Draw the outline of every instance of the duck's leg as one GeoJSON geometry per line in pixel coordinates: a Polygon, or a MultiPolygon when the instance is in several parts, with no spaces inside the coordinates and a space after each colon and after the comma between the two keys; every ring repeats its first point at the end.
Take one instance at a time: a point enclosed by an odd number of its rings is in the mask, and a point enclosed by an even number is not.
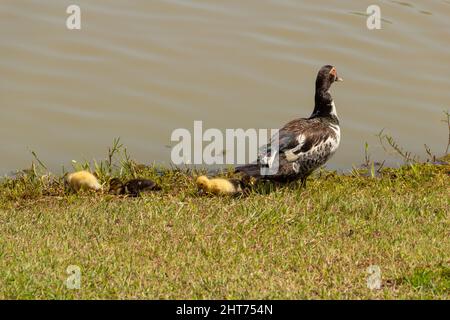
{"type": "Polygon", "coordinates": [[[306,185],[307,177],[303,177],[302,179],[301,177],[301,188],[306,188],[306,185]]]}

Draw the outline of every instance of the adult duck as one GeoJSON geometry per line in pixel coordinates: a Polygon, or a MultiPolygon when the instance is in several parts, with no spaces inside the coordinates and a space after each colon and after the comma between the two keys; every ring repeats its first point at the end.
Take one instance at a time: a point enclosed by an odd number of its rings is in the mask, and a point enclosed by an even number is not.
{"type": "Polygon", "coordinates": [[[335,66],[325,65],[319,71],[316,79],[315,92],[315,104],[313,112],[309,118],[302,118],[291,121],[284,126],[272,138],[269,144],[260,149],[257,162],[253,164],[246,165],[236,168],[236,172],[241,172],[249,176],[282,182],[286,182],[300,179],[305,187],[307,177],[316,169],[324,165],[336,151],[340,142],[340,132],[339,121],[336,111],[336,107],[330,92],[330,87],[334,82],[343,81],[338,75],[335,66]]]}

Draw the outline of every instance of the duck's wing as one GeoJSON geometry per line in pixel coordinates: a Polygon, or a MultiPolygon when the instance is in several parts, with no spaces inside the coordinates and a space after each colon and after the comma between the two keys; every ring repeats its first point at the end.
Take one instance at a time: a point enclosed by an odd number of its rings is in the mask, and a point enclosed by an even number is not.
{"type": "Polygon", "coordinates": [[[260,149],[260,153],[258,157],[260,163],[267,164],[267,161],[277,155],[284,156],[290,162],[295,161],[301,153],[308,152],[312,148],[326,141],[330,136],[330,129],[323,123],[319,120],[315,119],[297,119],[288,123],[273,136],[269,144],[260,149]]]}
{"type": "Polygon", "coordinates": [[[331,133],[330,129],[318,119],[302,119],[294,120],[288,123],[273,136],[270,143],[264,146],[259,150],[257,163],[252,164],[236,168],[237,171],[244,172],[251,176],[257,176],[261,174],[261,168],[271,168],[276,162],[280,165],[298,160],[302,153],[306,153],[316,146],[324,142],[330,137],[331,133]]]}
{"type": "Polygon", "coordinates": [[[290,122],[280,130],[279,147],[279,154],[289,162],[297,161],[301,155],[310,151],[314,148],[328,141],[335,133],[329,126],[318,119],[299,119],[290,122]]]}

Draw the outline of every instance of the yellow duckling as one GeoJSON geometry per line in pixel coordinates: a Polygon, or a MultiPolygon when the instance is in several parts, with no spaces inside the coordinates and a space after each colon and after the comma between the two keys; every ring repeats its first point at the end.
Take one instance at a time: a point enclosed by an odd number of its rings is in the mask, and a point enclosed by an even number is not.
{"type": "Polygon", "coordinates": [[[205,176],[199,176],[196,181],[196,183],[199,189],[204,192],[213,194],[218,195],[232,195],[241,194],[243,191],[241,183],[239,180],[233,179],[216,178],[210,179],[205,176]]]}
{"type": "Polygon", "coordinates": [[[92,190],[97,191],[102,189],[101,185],[93,174],[87,171],[79,171],[72,173],[68,174],[66,178],[66,182],[70,188],[76,192],[80,190],[92,190]]]}

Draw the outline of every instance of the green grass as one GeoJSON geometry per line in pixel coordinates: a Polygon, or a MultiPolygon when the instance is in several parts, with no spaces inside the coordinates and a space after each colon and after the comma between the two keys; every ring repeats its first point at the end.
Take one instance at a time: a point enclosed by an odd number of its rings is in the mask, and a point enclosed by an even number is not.
{"type": "Polygon", "coordinates": [[[396,169],[382,169],[381,173],[340,175],[333,172],[322,171],[310,178],[306,190],[295,183],[283,187],[263,186],[246,197],[236,198],[201,196],[197,194],[192,175],[186,172],[135,166],[127,160],[127,170],[110,170],[112,161],[104,167],[96,166],[101,181],[107,183],[112,175],[149,177],[162,185],[163,191],[149,194],[139,198],[122,198],[105,194],[70,194],[64,190],[61,178],[39,174],[35,167],[17,179],[7,179],[0,184],[0,298],[27,299],[209,299],[450,299],[450,165],[413,164],[396,169]],[[70,264],[81,267],[81,289],[75,290],[67,289],[64,282],[68,275],[65,270],[70,264]],[[378,264],[382,273],[382,286],[380,290],[367,289],[367,267],[378,264]]]}

